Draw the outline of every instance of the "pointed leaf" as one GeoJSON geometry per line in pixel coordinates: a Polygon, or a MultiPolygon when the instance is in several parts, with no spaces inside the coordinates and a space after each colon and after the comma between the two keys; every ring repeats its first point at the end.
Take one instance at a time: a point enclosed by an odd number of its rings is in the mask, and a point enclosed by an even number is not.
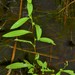
{"type": "Polygon", "coordinates": [[[52,43],[50,44],[56,45],[52,39],[44,37],[43,37],[39,39],[39,41],[47,43],[52,43]]]}
{"type": "Polygon", "coordinates": [[[29,69],[28,73],[29,73],[33,74],[34,68],[30,68],[32,69],[29,69]]]}
{"type": "Polygon", "coordinates": [[[14,29],[19,27],[23,25],[29,18],[30,17],[25,17],[18,20],[18,21],[14,23],[10,29],[14,29]]]}
{"type": "Polygon", "coordinates": [[[64,70],[62,71],[71,75],[72,74],[74,74],[74,71],[72,70],[64,70]]]}
{"type": "Polygon", "coordinates": [[[23,61],[27,64],[31,64],[26,60],[23,61]]]}
{"type": "Polygon", "coordinates": [[[27,67],[27,64],[21,63],[22,62],[19,62],[11,64],[6,67],[8,69],[17,69],[27,67]]]}
{"type": "Polygon", "coordinates": [[[42,68],[43,66],[43,68],[47,68],[47,63],[46,60],[43,64],[42,68]]]}
{"type": "Polygon", "coordinates": [[[35,25],[36,29],[37,40],[39,40],[40,39],[42,34],[42,30],[39,25],[35,25]]]}
{"type": "Polygon", "coordinates": [[[27,4],[28,16],[32,16],[31,15],[33,11],[33,5],[31,3],[27,3],[27,4]]]}
{"type": "Polygon", "coordinates": [[[61,71],[60,70],[57,74],[56,72],[56,75],[61,75],[61,71]]]}
{"type": "Polygon", "coordinates": [[[24,35],[32,32],[25,30],[14,30],[16,31],[12,31],[7,33],[2,36],[5,37],[14,37],[24,35]]]}
{"type": "Polygon", "coordinates": [[[43,65],[43,62],[39,60],[37,60],[38,65],[41,66],[43,65]]]}
{"type": "Polygon", "coordinates": [[[29,2],[27,3],[32,3],[32,0],[26,0],[29,2]]]}
{"type": "Polygon", "coordinates": [[[35,45],[30,41],[27,40],[15,39],[15,41],[22,42],[28,43],[32,45],[33,46],[35,45]]]}
{"type": "Polygon", "coordinates": [[[39,54],[36,54],[35,56],[35,60],[38,60],[39,58],[39,54]]]}

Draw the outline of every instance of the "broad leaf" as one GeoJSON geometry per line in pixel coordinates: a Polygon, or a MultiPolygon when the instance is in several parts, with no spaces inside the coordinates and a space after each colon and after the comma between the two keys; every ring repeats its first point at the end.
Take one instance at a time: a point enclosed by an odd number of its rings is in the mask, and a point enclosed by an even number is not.
{"type": "Polygon", "coordinates": [[[29,2],[27,3],[32,3],[32,0],[26,0],[29,2]]]}
{"type": "Polygon", "coordinates": [[[39,40],[40,39],[42,34],[42,30],[39,25],[35,25],[36,29],[37,40],[39,40]]]}
{"type": "Polygon", "coordinates": [[[35,45],[30,41],[27,40],[15,39],[15,41],[22,42],[28,43],[32,45],[33,46],[35,45]]]}
{"type": "Polygon", "coordinates": [[[18,20],[18,21],[14,23],[10,29],[14,29],[19,27],[23,25],[29,18],[30,17],[25,17],[18,20]]]}
{"type": "Polygon", "coordinates": [[[43,65],[43,62],[39,60],[37,60],[38,65],[41,66],[43,65]]]}
{"type": "Polygon", "coordinates": [[[2,36],[5,37],[14,37],[24,35],[29,33],[33,33],[32,32],[25,30],[14,30],[16,31],[12,31],[7,33],[2,36]]]}
{"type": "Polygon", "coordinates": [[[57,74],[56,72],[56,75],[61,75],[61,71],[60,70],[57,74]]]}
{"type": "Polygon", "coordinates": [[[35,56],[35,60],[38,60],[39,58],[39,54],[36,54],[35,56]]]}
{"type": "Polygon", "coordinates": [[[17,69],[27,67],[29,65],[22,63],[19,62],[11,64],[6,67],[8,69],[17,69]]]}
{"type": "Polygon", "coordinates": [[[44,37],[43,37],[39,39],[39,41],[47,43],[52,43],[50,44],[56,45],[52,39],[44,37]]]}
{"type": "Polygon", "coordinates": [[[70,70],[64,70],[62,71],[71,75],[74,74],[74,71],[70,70]]]}
{"type": "Polygon", "coordinates": [[[27,4],[28,16],[32,16],[31,15],[33,11],[33,5],[31,3],[27,3],[27,4]]]}

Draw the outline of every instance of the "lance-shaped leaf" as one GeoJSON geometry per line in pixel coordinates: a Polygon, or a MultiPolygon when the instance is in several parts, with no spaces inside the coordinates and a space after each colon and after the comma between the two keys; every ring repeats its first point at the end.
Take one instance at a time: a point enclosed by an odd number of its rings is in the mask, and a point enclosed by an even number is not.
{"type": "Polygon", "coordinates": [[[29,73],[33,74],[34,68],[30,68],[28,72],[29,73]]]}
{"type": "Polygon", "coordinates": [[[73,70],[64,70],[62,71],[71,75],[75,73],[74,72],[73,70]]]}
{"type": "Polygon", "coordinates": [[[36,33],[37,39],[38,41],[40,39],[42,34],[42,30],[39,25],[35,25],[36,29],[36,33]]]}
{"type": "Polygon", "coordinates": [[[27,3],[27,4],[28,16],[32,16],[31,15],[33,11],[33,5],[31,3],[27,3]]]}
{"type": "Polygon", "coordinates": [[[41,66],[43,65],[43,62],[39,60],[37,60],[38,65],[41,66]]]}
{"type": "Polygon", "coordinates": [[[39,59],[39,55],[38,52],[35,56],[35,60],[38,60],[39,59]]]}
{"type": "Polygon", "coordinates": [[[27,3],[32,3],[32,0],[26,0],[29,2],[27,3]]]}
{"type": "Polygon", "coordinates": [[[17,69],[27,67],[28,65],[20,62],[16,62],[16,63],[11,64],[6,67],[8,69],[17,69]]]}
{"type": "Polygon", "coordinates": [[[47,63],[46,60],[43,64],[42,68],[47,68],[47,63]]]}
{"type": "Polygon", "coordinates": [[[32,32],[25,30],[14,30],[16,31],[12,31],[7,33],[2,36],[5,37],[14,37],[24,35],[29,33],[33,33],[32,32]]]}
{"type": "Polygon", "coordinates": [[[52,43],[50,44],[56,45],[52,39],[44,37],[43,37],[39,39],[39,41],[47,43],[52,43]]]}
{"type": "Polygon", "coordinates": [[[23,25],[29,18],[30,17],[25,17],[18,20],[18,21],[14,23],[10,29],[14,29],[19,27],[23,25]]]}
{"type": "Polygon", "coordinates": [[[32,45],[34,48],[34,45],[31,41],[19,39],[15,39],[15,41],[22,42],[28,43],[32,45]]]}

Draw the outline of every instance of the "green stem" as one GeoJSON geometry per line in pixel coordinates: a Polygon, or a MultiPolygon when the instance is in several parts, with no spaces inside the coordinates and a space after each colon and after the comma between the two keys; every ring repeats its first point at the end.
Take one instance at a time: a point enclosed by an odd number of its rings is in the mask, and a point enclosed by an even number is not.
{"type": "Polygon", "coordinates": [[[32,16],[33,15],[29,16],[31,20],[32,25],[32,29],[34,40],[34,50],[36,53],[36,42],[35,37],[34,26],[35,24],[33,20],[32,16]]]}

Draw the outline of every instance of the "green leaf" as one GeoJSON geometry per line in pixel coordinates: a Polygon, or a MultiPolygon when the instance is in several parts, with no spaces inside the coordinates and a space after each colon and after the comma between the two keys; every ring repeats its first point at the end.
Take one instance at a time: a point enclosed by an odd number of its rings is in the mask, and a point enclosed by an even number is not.
{"type": "Polygon", "coordinates": [[[32,3],[32,0],[26,0],[29,2],[27,3],[32,3]]]}
{"type": "Polygon", "coordinates": [[[32,16],[31,15],[33,11],[33,5],[31,3],[27,3],[27,4],[28,16],[32,16]]]}
{"type": "Polygon", "coordinates": [[[17,69],[27,67],[28,65],[20,62],[16,62],[16,63],[11,64],[6,67],[8,69],[17,69]]]}
{"type": "Polygon", "coordinates": [[[35,60],[38,60],[39,58],[39,54],[36,54],[35,56],[35,60]]]}
{"type": "Polygon", "coordinates": [[[27,64],[28,64],[28,69],[35,67],[26,60],[23,61],[27,64]]]}
{"type": "Polygon", "coordinates": [[[41,66],[43,65],[43,62],[39,60],[37,60],[38,65],[41,66]]]}
{"type": "Polygon", "coordinates": [[[25,17],[18,20],[18,21],[14,23],[10,29],[14,29],[19,27],[23,25],[29,18],[30,17],[25,17]]]}
{"type": "Polygon", "coordinates": [[[56,72],[56,75],[61,75],[61,71],[60,70],[57,74],[56,72]]]}
{"type": "Polygon", "coordinates": [[[29,73],[33,74],[34,68],[30,68],[32,69],[29,69],[28,73],[29,73]]]}
{"type": "Polygon", "coordinates": [[[39,41],[47,43],[52,43],[50,44],[56,45],[52,39],[44,37],[43,37],[39,39],[39,41]]]}
{"type": "Polygon", "coordinates": [[[75,73],[74,72],[73,70],[64,70],[62,71],[71,75],[75,73]]]}
{"type": "Polygon", "coordinates": [[[23,61],[27,64],[31,64],[26,60],[23,61]]]}
{"type": "Polygon", "coordinates": [[[42,68],[43,66],[43,68],[47,68],[47,63],[46,60],[43,64],[42,68]]]}
{"type": "Polygon", "coordinates": [[[32,45],[33,46],[35,45],[30,41],[27,40],[15,39],[15,41],[22,42],[28,43],[32,45]]]}
{"type": "Polygon", "coordinates": [[[39,75],[37,74],[32,74],[35,75],[39,75]]]}
{"type": "Polygon", "coordinates": [[[33,33],[32,32],[25,30],[14,30],[16,31],[12,31],[7,33],[2,36],[5,37],[14,37],[24,35],[29,33],[33,33]]]}
{"type": "Polygon", "coordinates": [[[42,30],[39,25],[35,25],[36,29],[37,40],[39,40],[40,39],[42,34],[42,30]]]}

